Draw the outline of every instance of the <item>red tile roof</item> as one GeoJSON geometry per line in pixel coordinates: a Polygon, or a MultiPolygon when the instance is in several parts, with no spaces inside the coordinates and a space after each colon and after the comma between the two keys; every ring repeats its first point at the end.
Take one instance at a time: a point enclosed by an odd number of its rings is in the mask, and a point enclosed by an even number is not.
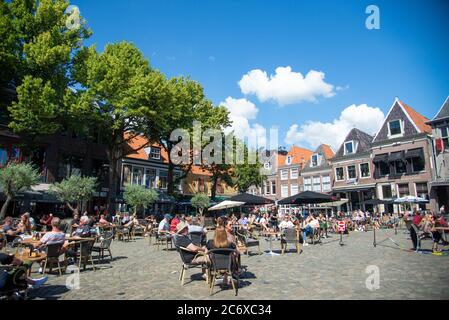
{"type": "Polygon", "coordinates": [[[335,154],[331,147],[331,146],[324,144],[321,145],[321,146],[324,153],[324,155],[326,159],[330,159],[333,158],[335,154]]]}
{"type": "Polygon", "coordinates": [[[286,160],[287,156],[291,156],[292,160],[291,164],[293,165],[302,164],[304,165],[306,163],[313,153],[313,151],[303,148],[295,146],[292,146],[288,153],[285,155],[278,154],[277,160],[279,166],[283,166],[286,165],[286,160]]]}
{"type": "MultiPolygon", "coordinates": [[[[157,143],[153,143],[148,140],[149,139],[142,135],[138,135],[131,139],[132,140],[127,141],[125,147],[124,146],[125,157],[134,159],[145,160],[149,160],[149,157],[145,150],[146,147],[157,147],[161,149],[161,158],[162,162],[168,164],[168,154],[162,146],[157,143]]],[[[125,132],[125,139],[130,138],[130,134],[125,132]]]]}
{"type": "Polygon", "coordinates": [[[404,102],[400,101],[401,104],[412,120],[421,132],[431,133],[432,131],[431,126],[427,124],[425,123],[431,120],[422,115],[412,108],[406,104],[404,102]]]}

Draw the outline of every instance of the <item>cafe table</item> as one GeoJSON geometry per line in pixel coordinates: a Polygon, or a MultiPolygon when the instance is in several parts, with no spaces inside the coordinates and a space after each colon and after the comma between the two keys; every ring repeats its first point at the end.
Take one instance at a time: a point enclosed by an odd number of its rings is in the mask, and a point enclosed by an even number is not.
{"type": "Polygon", "coordinates": [[[19,248],[14,257],[26,263],[30,264],[30,267],[28,273],[31,274],[32,264],[36,262],[40,262],[46,259],[46,257],[47,257],[45,252],[32,252],[30,256],[30,249],[27,249],[21,250],[19,248]]]}
{"type": "Polygon", "coordinates": [[[273,237],[281,235],[280,234],[279,232],[267,231],[269,232],[264,232],[264,236],[269,237],[270,246],[270,250],[269,251],[264,253],[266,255],[274,256],[278,256],[280,255],[272,251],[272,241],[273,237]]]}

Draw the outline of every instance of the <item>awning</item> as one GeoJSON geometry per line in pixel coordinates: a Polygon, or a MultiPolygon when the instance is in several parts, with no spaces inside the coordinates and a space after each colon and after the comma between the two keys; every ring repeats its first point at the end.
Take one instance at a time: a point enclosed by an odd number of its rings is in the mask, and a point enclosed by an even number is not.
{"type": "Polygon", "coordinates": [[[374,155],[373,162],[387,162],[388,160],[388,154],[380,154],[375,156],[374,155]]]}
{"type": "Polygon", "coordinates": [[[407,159],[412,158],[419,158],[424,159],[424,155],[422,147],[417,149],[408,150],[405,154],[405,158],[407,159]]]}
{"type": "Polygon", "coordinates": [[[392,162],[400,160],[403,160],[404,158],[402,150],[401,152],[394,152],[390,154],[388,158],[388,162],[392,162]]]}
{"type": "Polygon", "coordinates": [[[430,186],[433,187],[449,187],[449,181],[432,181],[431,183],[430,181],[430,186]]]}
{"type": "Polygon", "coordinates": [[[375,184],[370,184],[368,185],[358,185],[350,186],[338,187],[334,187],[332,191],[335,195],[335,193],[344,192],[350,192],[363,191],[367,191],[371,190],[375,188],[375,184]]]}

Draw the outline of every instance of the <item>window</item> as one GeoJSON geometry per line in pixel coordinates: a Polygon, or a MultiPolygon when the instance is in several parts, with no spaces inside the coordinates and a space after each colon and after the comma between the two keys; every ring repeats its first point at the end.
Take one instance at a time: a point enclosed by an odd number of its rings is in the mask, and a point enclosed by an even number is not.
{"type": "Polygon", "coordinates": [[[330,176],[323,176],[322,178],[323,192],[326,192],[331,190],[331,183],[330,176]]]}
{"type": "Polygon", "coordinates": [[[383,199],[387,199],[392,198],[392,192],[391,185],[386,185],[382,186],[382,191],[383,199]]]}
{"type": "Polygon", "coordinates": [[[423,198],[428,199],[428,188],[427,183],[416,183],[416,192],[417,196],[423,198]]]}
{"type": "Polygon", "coordinates": [[[282,186],[281,184],[281,197],[288,197],[288,186],[287,184],[283,184],[282,186]]]}
{"type": "Polygon", "coordinates": [[[292,168],[290,171],[290,178],[293,179],[297,179],[298,177],[299,172],[298,168],[292,168]]]}
{"type": "MultiPolygon", "coordinates": [[[[167,188],[167,184],[168,172],[166,171],[160,171],[159,174],[159,188],[164,189],[166,189],[167,188]]],[[[203,181],[202,180],[204,186],[204,179],[203,181]]],[[[199,190],[202,191],[204,190],[199,190]]]]}
{"type": "Polygon", "coordinates": [[[318,166],[318,156],[319,155],[316,154],[312,155],[311,162],[311,166],[314,167],[318,166]]]}
{"type": "Polygon", "coordinates": [[[161,151],[160,148],[156,147],[151,147],[150,154],[151,155],[149,155],[151,159],[154,159],[159,160],[161,155],[161,151]]]}
{"type": "Polygon", "coordinates": [[[271,190],[270,186],[270,182],[267,182],[265,185],[265,194],[269,195],[270,193],[270,188],[271,190]]]}
{"type": "Polygon", "coordinates": [[[390,174],[390,168],[388,163],[384,161],[379,161],[381,162],[376,162],[376,171],[377,169],[378,176],[385,176],[390,174]]]}
{"type": "Polygon", "coordinates": [[[143,181],[144,169],[141,167],[133,167],[132,182],[133,185],[143,185],[143,181]]]}
{"type": "Polygon", "coordinates": [[[344,180],[344,172],[343,167],[339,167],[335,169],[336,179],[337,181],[341,181],[344,180]]]}
{"type": "MultiPolygon", "coordinates": [[[[178,190],[180,191],[182,190],[181,185],[181,178],[180,180],[181,175],[179,172],[175,172],[174,174],[173,172],[173,178],[174,190],[178,190]]],[[[218,181],[217,184],[217,192],[220,193],[224,193],[220,190],[222,190],[222,186],[220,181],[218,181]]]]}
{"type": "Polygon", "coordinates": [[[414,158],[410,158],[410,161],[412,172],[417,172],[424,171],[425,167],[425,163],[423,158],[419,157],[412,157],[414,158]]]}
{"type": "Polygon", "coordinates": [[[408,183],[406,184],[398,184],[398,191],[399,197],[402,197],[410,195],[409,191],[409,187],[408,183]]]}
{"type": "Polygon", "coordinates": [[[309,178],[304,178],[304,191],[311,191],[312,189],[312,180],[309,176],[309,178]]]}
{"type": "Polygon", "coordinates": [[[407,170],[406,163],[401,159],[399,160],[394,161],[395,173],[398,174],[402,174],[406,173],[407,170]]]}
{"type": "Polygon", "coordinates": [[[60,181],[71,176],[72,175],[81,175],[84,158],[75,156],[72,156],[60,154],[59,160],[58,173],[58,181],[60,181]]]}
{"type": "Polygon", "coordinates": [[[124,186],[128,184],[131,184],[132,170],[132,166],[128,165],[124,165],[123,168],[123,172],[122,185],[124,186]]]}
{"type": "Polygon", "coordinates": [[[449,148],[449,127],[442,127],[441,129],[440,127],[441,133],[441,137],[443,141],[444,145],[444,148],[447,149],[449,148]]]}
{"type": "Polygon", "coordinates": [[[286,165],[290,165],[292,162],[292,156],[288,155],[290,156],[287,156],[286,161],[286,165]]]}
{"type": "Polygon", "coordinates": [[[146,168],[145,171],[145,186],[148,188],[154,188],[155,186],[156,174],[156,170],[148,168],[146,168]]]}
{"type": "Polygon", "coordinates": [[[7,147],[3,145],[0,145],[0,167],[2,167],[6,165],[8,161],[8,154],[7,147]]]}
{"type": "Polygon", "coordinates": [[[281,170],[281,180],[287,180],[288,178],[288,170],[281,170]]]}
{"type": "Polygon", "coordinates": [[[401,120],[392,120],[394,121],[390,121],[388,125],[389,131],[389,135],[392,136],[398,135],[402,134],[402,131],[401,120]]]}
{"type": "Polygon", "coordinates": [[[313,177],[313,191],[318,192],[322,191],[321,190],[321,180],[319,176],[315,177],[313,177]]]}
{"type": "Polygon", "coordinates": [[[276,183],[277,182],[273,181],[271,183],[271,192],[274,196],[276,193],[276,183]]]}
{"type": "Polygon", "coordinates": [[[362,178],[366,178],[370,177],[370,172],[369,163],[364,163],[360,164],[360,174],[362,178]]]}
{"type": "Polygon", "coordinates": [[[356,179],[357,178],[356,169],[355,165],[352,165],[347,167],[348,175],[348,180],[352,179],[356,179]]]}
{"type": "Polygon", "coordinates": [[[296,184],[291,184],[291,195],[295,195],[299,193],[298,184],[294,183],[296,184]]]}
{"type": "Polygon", "coordinates": [[[345,155],[352,154],[355,152],[354,147],[354,142],[352,141],[348,141],[350,142],[345,142],[344,147],[344,153],[345,155]]]}

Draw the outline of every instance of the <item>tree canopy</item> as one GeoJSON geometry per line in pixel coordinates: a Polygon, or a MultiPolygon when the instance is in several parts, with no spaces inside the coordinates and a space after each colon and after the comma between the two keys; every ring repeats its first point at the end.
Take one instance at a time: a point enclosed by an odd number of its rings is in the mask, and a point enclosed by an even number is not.
{"type": "Polygon", "coordinates": [[[158,200],[158,195],[156,191],[152,189],[148,189],[143,186],[135,185],[126,185],[124,193],[124,199],[127,204],[134,208],[134,214],[137,214],[137,212],[140,208],[144,208],[148,206],[158,200]]]}
{"type": "Polygon", "coordinates": [[[202,215],[205,208],[208,208],[210,205],[210,199],[208,195],[204,193],[197,193],[192,197],[191,202],[192,206],[196,208],[199,212],[201,216],[202,215]]]}

